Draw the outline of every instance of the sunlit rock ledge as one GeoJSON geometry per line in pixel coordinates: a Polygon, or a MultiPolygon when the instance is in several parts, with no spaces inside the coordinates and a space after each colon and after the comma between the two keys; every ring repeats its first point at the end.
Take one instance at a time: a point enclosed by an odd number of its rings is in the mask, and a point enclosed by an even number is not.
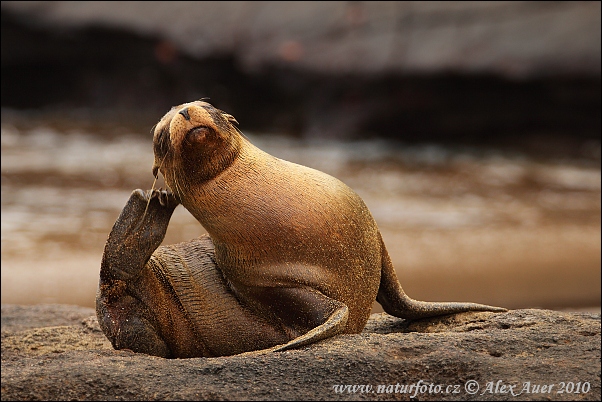
{"type": "Polygon", "coordinates": [[[253,357],[241,356],[168,360],[125,351],[114,351],[100,330],[92,309],[65,305],[2,305],[2,400],[154,400],[161,399],[202,400],[409,400],[600,400],[600,314],[559,312],[548,310],[513,310],[506,313],[469,313],[410,322],[382,314],[373,314],[362,334],[339,336],[302,349],[253,357]]]}

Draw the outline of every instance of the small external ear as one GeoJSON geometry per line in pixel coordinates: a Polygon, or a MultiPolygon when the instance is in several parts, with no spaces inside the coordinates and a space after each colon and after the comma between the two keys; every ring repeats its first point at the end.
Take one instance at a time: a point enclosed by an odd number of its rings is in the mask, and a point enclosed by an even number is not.
{"type": "Polygon", "coordinates": [[[231,123],[233,123],[237,125],[239,124],[237,120],[231,115],[226,113],[222,113],[222,115],[225,119],[231,123]]]}

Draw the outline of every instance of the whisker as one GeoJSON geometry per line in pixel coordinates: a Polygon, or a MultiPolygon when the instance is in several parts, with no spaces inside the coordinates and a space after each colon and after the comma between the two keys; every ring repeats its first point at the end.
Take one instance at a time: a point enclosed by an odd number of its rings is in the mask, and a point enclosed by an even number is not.
{"type": "MultiPolygon", "coordinates": [[[[154,178],[153,183],[151,187],[151,192],[147,201],[147,203],[141,222],[145,218],[148,208],[149,207],[153,192],[154,192],[155,188],[156,181],[158,180],[158,175],[155,177],[154,178]]],[[[167,154],[163,157],[159,167],[159,172],[166,158],[167,154]]]]}

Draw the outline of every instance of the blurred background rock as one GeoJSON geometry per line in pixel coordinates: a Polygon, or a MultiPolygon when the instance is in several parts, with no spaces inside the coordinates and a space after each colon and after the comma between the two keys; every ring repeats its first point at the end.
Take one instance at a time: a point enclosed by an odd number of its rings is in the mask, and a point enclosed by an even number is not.
{"type": "MultiPolygon", "coordinates": [[[[321,169],[342,179],[360,193],[376,217],[403,284],[410,296],[431,300],[469,300],[513,307],[592,308],[600,305],[600,122],[601,2],[125,2],[2,1],[2,14],[2,303],[63,302],[92,306],[104,240],[132,188],[150,188],[152,154],[149,129],[173,105],[204,97],[236,117],[245,133],[275,155],[321,169]]],[[[166,241],[180,241],[201,234],[197,224],[179,210],[166,241]]]]}

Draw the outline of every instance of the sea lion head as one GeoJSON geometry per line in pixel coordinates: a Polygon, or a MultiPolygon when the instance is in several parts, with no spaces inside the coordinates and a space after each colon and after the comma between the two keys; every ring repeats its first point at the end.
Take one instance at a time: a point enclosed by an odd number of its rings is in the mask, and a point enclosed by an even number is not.
{"type": "Polygon", "coordinates": [[[237,122],[234,117],[203,101],[196,101],[176,106],[163,116],[159,122],[153,129],[154,162],[152,170],[155,178],[160,170],[167,184],[178,198],[183,197],[183,190],[187,188],[186,184],[193,183],[199,183],[212,179],[229,166],[238,155],[241,145],[241,135],[236,126],[237,122]]]}

